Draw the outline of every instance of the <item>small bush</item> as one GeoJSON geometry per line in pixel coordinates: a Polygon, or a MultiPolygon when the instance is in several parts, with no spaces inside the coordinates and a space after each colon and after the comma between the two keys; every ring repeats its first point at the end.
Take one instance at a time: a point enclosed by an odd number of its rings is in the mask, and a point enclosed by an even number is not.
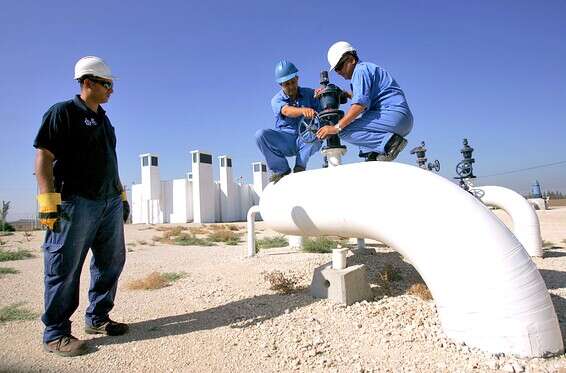
{"type": "Polygon", "coordinates": [[[261,249],[276,248],[281,247],[285,247],[289,245],[288,240],[285,236],[281,235],[273,237],[267,237],[263,239],[260,239],[256,241],[256,251],[259,251],[261,249]]]}
{"type": "Polygon", "coordinates": [[[187,234],[181,234],[171,241],[172,244],[184,246],[211,246],[214,244],[209,241],[208,240],[199,238],[193,235],[187,234]]]}
{"type": "Polygon", "coordinates": [[[233,232],[234,231],[226,230],[216,230],[212,232],[206,237],[211,241],[214,242],[239,242],[239,237],[240,235],[233,232]]]}
{"type": "Polygon", "coordinates": [[[138,244],[144,246],[142,245],[147,245],[147,242],[144,240],[138,240],[137,242],[138,244]]]}
{"type": "Polygon", "coordinates": [[[5,267],[0,267],[0,277],[7,274],[16,274],[20,273],[20,271],[13,268],[5,267]]]}
{"type": "Polygon", "coordinates": [[[394,282],[402,280],[401,272],[399,268],[397,268],[392,265],[388,263],[389,264],[385,264],[384,268],[380,273],[385,280],[389,282],[394,282]]]}
{"type": "Polygon", "coordinates": [[[163,288],[171,285],[171,283],[187,275],[183,272],[177,273],[172,272],[170,273],[165,273],[153,272],[142,279],[130,281],[127,286],[131,290],[153,290],[163,288]]]}
{"type": "Polygon", "coordinates": [[[286,275],[279,271],[272,271],[264,274],[264,279],[269,282],[270,286],[269,289],[284,294],[289,294],[294,292],[298,290],[296,286],[300,279],[295,275],[286,275]]]}
{"type": "Polygon", "coordinates": [[[432,299],[432,297],[431,293],[427,287],[424,283],[416,283],[412,285],[411,285],[407,292],[409,294],[414,295],[422,299],[423,300],[427,301],[432,299]]]}
{"type": "Polygon", "coordinates": [[[0,229],[3,229],[0,232],[3,233],[10,233],[15,232],[15,228],[10,224],[8,223],[4,223],[2,227],[0,224],[0,229]]]}
{"type": "Polygon", "coordinates": [[[8,242],[1,239],[0,240],[0,246],[3,246],[8,242]]]}
{"type": "Polygon", "coordinates": [[[32,233],[28,231],[24,231],[23,234],[23,236],[28,242],[32,240],[33,236],[33,234],[32,233]]]}
{"type": "Polygon", "coordinates": [[[305,239],[303,242],[303,251],[310,253],[331,253],[333,249],[336,249],[338,244],[337,242],[332,240],[325,237],[318,237],[314,239],[305,239]]]}
{"type": "Polygon", "coordinates": [[[543,240],[542,243],[542,247],[545,248],[549,248],[555,245],[554,244],[554,243],[550,241],[543,240]]]}
{"type": "Polygon", "coordinates": [[[23,249],[19,249],[16,251],[10,251],[3,249],[0,248],[0,262],[6,261],[21,260],[34,257],[34,256],[29,250],[23,249]]]}
{"type": "Polygon", "coordinates": [[[231,231],[238,231],[241,229],[238,226],[234,225],[227,225],[227,229],[231,231]]]}
{"type": "Polygon", "coordinates": [[[191,234],[195,235],[200,234],[207,234],[208,232],[205,227],[189,227],[188,230],[191,234]]]}
{"type": "Polygon", "coordinates": [[[37,314],[31,311],[21,308],[24,303],[16,303],[0,308],[0,323],[12,321],[23,320],[31,320],[37,318],[38,316],[37,314]]]}

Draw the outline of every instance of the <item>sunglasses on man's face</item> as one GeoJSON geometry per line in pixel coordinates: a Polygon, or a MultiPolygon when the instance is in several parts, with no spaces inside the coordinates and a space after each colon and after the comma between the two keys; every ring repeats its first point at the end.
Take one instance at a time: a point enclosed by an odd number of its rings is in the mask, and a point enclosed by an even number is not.
{"type": "Polygon", "coordinates": [[[89,77],[88,80],[89,80],[95,83],[98,83],[108,90],[112,89],[113,87],[113,82],[111,82],[99,79],[89,77]]]}

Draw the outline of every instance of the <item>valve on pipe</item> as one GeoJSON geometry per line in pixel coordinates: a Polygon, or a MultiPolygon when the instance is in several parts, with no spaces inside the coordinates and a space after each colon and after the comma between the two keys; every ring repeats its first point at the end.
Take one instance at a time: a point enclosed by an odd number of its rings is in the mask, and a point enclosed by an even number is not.
{"type": "Polygon", "coordinates": [[[432,162],[427,163],[426,153],[427,149],[423,140],[420,145],[421,146],[416,147],[411,150],[410,154],[417,154],[417,164],[420,168],[427,169],[430,171],[434,171],[438,173],[440,170],[440,162],[437,160],[431,163],[432,162]]]}
{"type": "Polygon", "coordinates": [[[476,161],[472,157],[472,153],[474,149],[468,145],[468,141],[465,137],[463,140],[463,147],[461,151],[463,158],[456,166],[456,172],[458,176],[454,178],[460,180],[460,186],[466,190],[470,190],[470,184],[466,182],[477,177],[473,175],[473,168],[472,164],[476,161]]]}
{"type": "MultiPolygon", "coordinates": [[[[299,134],[305,142],[310,143],[316,141],[316,134],[319,128],[326,125],[336,125],[340,119],[344,116],[344,112],[339,109],[339,105],[347,103],[347,97],[343,91],[336,85],[329,83],[328,71],[321,71],[321,91],[319,94],[319,99],[321,104],[322,110],[318,115],[311,119],[303,118],[299,125],[299,134]]],[[[324,149],[333,148],[345,148],[341,143],[338,135],[333,135],[327,138],[324,149]]]]}

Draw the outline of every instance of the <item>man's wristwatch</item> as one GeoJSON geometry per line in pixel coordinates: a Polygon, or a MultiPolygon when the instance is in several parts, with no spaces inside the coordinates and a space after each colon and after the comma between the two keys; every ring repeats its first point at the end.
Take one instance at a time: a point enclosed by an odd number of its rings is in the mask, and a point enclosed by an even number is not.
{"type": "Polygon", "coordinates": [[[337,131],[337,133],[339,133],[343,130],[342,129],[339,125],[338,122],[334,127],[337,131]]]}

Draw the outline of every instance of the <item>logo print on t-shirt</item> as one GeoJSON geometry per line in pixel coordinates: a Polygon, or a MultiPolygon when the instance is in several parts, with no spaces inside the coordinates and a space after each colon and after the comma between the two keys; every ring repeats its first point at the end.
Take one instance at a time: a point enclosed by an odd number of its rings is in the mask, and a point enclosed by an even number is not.
{"type": "Polygon", "coordinates": [[[89,127],[92,126],[96,126],[97,124],[97,123],[94,118],[88,119],[89,118],[85,118],[84,123],[85,125],[89,127]]]}

